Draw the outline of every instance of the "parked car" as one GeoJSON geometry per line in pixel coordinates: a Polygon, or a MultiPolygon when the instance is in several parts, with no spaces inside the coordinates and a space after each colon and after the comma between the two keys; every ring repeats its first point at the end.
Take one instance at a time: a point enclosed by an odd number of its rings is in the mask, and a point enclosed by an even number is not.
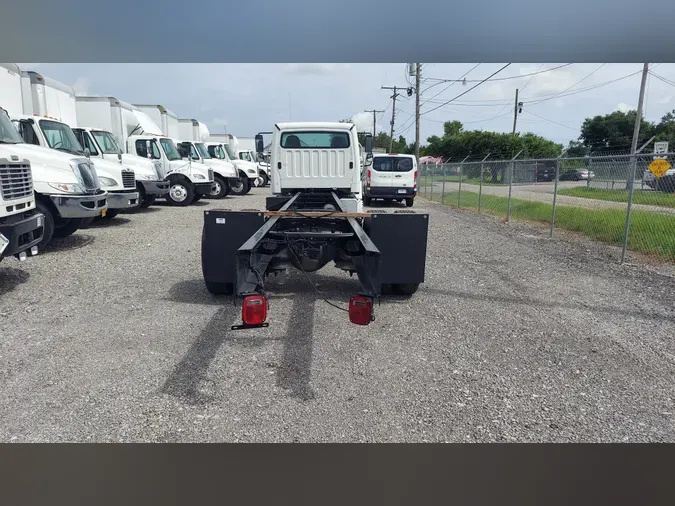
{"type": "Polygon", "coordinates": [[[646,185],[655,190],[660,191],[675,193],[675,169],[670,168],[661,178],[656,178],[654,174],[650,170],[646,170],[643,175],[643,180],[646,185]]]}
{"type": "Polygon", "coordinates": [[[538,168],[536,170],[536,182],[544,182],[553,181],[555,178],[556,170],[556,166],[548,166],[550,167],[538,168]]]}
{"type": "Polygon", "coordinates": [[[587,180],[594,178],[595,176],[594,172],[587,170],[589,169],[579,168],[577,169],[569,169],[560,175],[560,180],[574,181],[587,180]]]}

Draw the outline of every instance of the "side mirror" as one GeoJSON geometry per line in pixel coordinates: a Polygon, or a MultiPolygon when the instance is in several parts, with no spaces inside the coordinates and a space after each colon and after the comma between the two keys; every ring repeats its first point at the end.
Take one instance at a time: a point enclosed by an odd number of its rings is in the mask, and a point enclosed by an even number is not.
{"type": "Polygon", "coordinates": [[[364,149],[366,153],[371,155],[371,159],[372,158],[373,146],[373,138],[371,134],[366,134],[364,141],[365,147],[364,145],[364,149]]]}
{"type": "Polygon", "coordinates": [[[364,166],[371,166],[373,161],[373,154],[371,153],[367,153],[364,162],[364,166]]]}
{"type": "Polygon", "coordinates": [[[262,154],[264,150],[264,144],[263,137],[261,134],[257,134],[255,137],[256,152],[259,154],[262,154]]]}
{"type": "Polygon", "coordinates": [[[85,147],[84,150],[85,155],[88,159],[90,157],[91,153],[88,147],[85,147]]]}
{"type": "Polygon", "coordinates": [[[151,147],[151,141],[147,140],[146,141],[145,143],[146,145],[147,158],[150,159],[152,158],[151,152],[152,154],[151,147]]]}
{"type": "Polygon", "coordinates": [[[122,151],[120,151],[122,150],[118,151],[117,156],[119,162],[122,163],[122,151]]]}

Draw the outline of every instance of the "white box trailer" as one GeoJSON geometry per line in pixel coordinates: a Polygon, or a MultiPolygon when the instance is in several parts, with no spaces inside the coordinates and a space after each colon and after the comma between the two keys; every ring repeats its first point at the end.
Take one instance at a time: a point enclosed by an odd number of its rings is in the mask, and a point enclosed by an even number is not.
{"type": "Polygon", "coordinates": [[[0,88],[2,95],[0,98],[0,105],[10,116],[23,114],[23,106],[22,89],[20,84],[21,80],[21,71],[17,64],[11,63],[2,63],[0,66],[0,88]]]}
{"type": "Polygon", "coordinates": [[[133,104],[140,111],[144,113],[155,123],[159,126],[163,135],[175,139],[180,138],[179,123],[177,115],[160,104],[133,104]]]}
{"type": "Polygon", "coordinates": [[[194,119],[178,119],[179,131],[179,136],[178,136],[181,140],[195,142],[201,142],[202,140],[200,137],[199,126],[199,122],[194,119]]]}
{"type": "Polygon", "coordinates": [[[44,117],[49,116],[57,118],[62,122],[72,127],[77,125],[77,120],[75,104],[75,93],[73,88],[50,78],[44,76],[34,71],[22,71],[22,85],[24,109],[24,114],[40,116],[44,117]],[[29,96],[26,90],[28,86],[29,96]]]}

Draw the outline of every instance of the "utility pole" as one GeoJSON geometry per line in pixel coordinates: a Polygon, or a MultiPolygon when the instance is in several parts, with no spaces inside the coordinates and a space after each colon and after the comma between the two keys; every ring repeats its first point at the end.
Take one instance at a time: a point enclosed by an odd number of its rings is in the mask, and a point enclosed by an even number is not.
{"type": "Polygon", "coordinates": [[[416,130],[415,137],[415,153],[416,161],[419,165],[420,145],[420,97],[421,67],[421,63],[416,63],[415,80],[415,126],[416,130]]]}
{"type": "Polygon", "coordinates": [[[517,120],[518,114],[518,106],[519,108],[518,99],[518,89],[516,89],[515,92],[514,116],[514,117],[512,134],[515,135],[516,131],[517,120]]]}
{"type": "Polygon", "coordinates": [[[396,87],[398,86],[388,87],[382,86],[381,89],[393,90],[392,101],[393,99],[392,110],[392,118],[390,122],[390,137],[391,137],[390,141],[390,145],[389,152],[391,153],[393,150],[393,141],[394,129],[396,106],[396,100],[399,95],[398,90],[405,88],[403,87],[396,87]]]}
{"type": "Polygon", "coordinates": [[[633,135],[631,147],[631,155],[630,166],[627,184],[628,186],[628,198],[626,219],[625,224],[623,245],[620,263],[624,263],[630,227],[630,223],[635,174],[637,165],[636,156],[637,147],[639,136],[643,106],[646,83],[649,70],[649,64],[644,62],[642,76],[633,135]]]}
{"type": "Polygon", "coordinates": [[[365,112],[372,113],[373,115],[373,136],[374,138],[377,134],[376,129],[376,114],[386,112],[383,110],[365,110],[365,112]]]}

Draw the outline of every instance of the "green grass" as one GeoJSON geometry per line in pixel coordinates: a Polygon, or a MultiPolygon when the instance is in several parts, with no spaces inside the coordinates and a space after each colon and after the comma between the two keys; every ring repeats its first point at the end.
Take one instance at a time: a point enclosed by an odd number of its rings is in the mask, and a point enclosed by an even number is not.
{"type": "MultiPolygon", "coordinates": [[[[620,202],[628,202],[628,194],[626,190],[611,190],[583,187],[576,187],[574,188],[562,189],[557,192],[561,195],[565,195],[593,199],[620,202]]],[[[633,196],[633,203],[659,206],[675,208],[675,194],[659,192],[647,190],[639,190],[635,189],[633,196]]]]}
{"type": "MultiPolygon", "coordinates": [[[[594,210],[577,207],[557,205],[556,210],[556,222],[555,227],[579,233],[596,240],[615,245],[622,245],[626,214],[624,210],[594,210]]],[[[631,231],[628,244],[630,250],[643,253],[657,255],[668,261],[675,261],[675,216],[664,215],[645,211],[633,211],[631,215],[631,231]]],[[[511,219],[547,223],[551,223],[552,204],[516,199],[511,200],[511,219]]],[[[481,212],[492,215],[506,217],[509,198],[482,194],[481,203],[481,212]]],[[[461,208],[478,210],[478,193],[461,191],[461,208]]],[[[458,191],[446,192],[444,204],[453,207],[458,207],[458,191]]],[[[434,195],[432,200],[440,202],[440,195],[434,195]]]]}

